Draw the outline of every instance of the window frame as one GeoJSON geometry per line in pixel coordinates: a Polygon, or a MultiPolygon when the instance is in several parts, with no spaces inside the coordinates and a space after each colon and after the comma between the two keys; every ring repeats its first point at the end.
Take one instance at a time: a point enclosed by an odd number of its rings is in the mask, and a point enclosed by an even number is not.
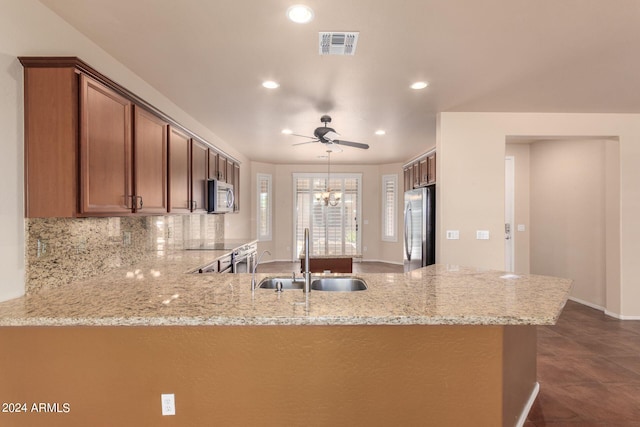
{"type": "MultiPolygon", "coordinates": [[[[292,173],[292,216],[293,220],[292,235],[292,260],[297,261],[299,256],[296,252],[297,246],[297,237],[298,217],[297,213],[298,209],[297,200],[297,181],[299,178],[306,179],[322,179],[326,180],[327,174],[323,172],[313,173],[297,173],[292,173]]],[[[363,222],[362,218],[363,212],[362,208],[363,182],[363,173],[331,173],[331,181],[338,179],[344,180],[347,179],[356,179],[358,184],[357,195],[357,207],[356,226],[357,230],[356,243],[356,247],[358,254],[362,254],[362,236],[363,232],[362,226],[363,222]]]]}
{"type": "Polygon", "coordinates": [[[256,233],[259,241],[272,241],[273,218],[272,203],[273,198],[272,175],[264,173],[258,173],[256,177],[256,233]],[[261,190],[263,181],[266,181],[267,187],[267,204],[266,209],[263,209],[261,198],[262,193],[261,190]],[[267,217],[266,222],[267,232],[263,235],[261,227],[263,213],[266,213],[267,217]]]}
{"type": "Polygon", "coordinates": [[[387,174],[382,175],[381,198],[381,240],[389,242],[398,242],[398,174],[387,174]],[[389,205],[389,201],[387,198],[387,183],[393,183],[393,199],[391,202],[392,206],[389,205]],[[393,231],[392,235],[386,232],[390,228],[388,223],[390,219],[394,220],[392,225],[393,231]],[[391,209],[392,213],[389,213],[389,209],[391,209]]]}

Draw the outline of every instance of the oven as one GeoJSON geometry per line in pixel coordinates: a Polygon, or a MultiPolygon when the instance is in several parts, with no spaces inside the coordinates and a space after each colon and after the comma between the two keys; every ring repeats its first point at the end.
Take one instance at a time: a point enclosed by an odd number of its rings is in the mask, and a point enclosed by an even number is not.
{"type": "Polygon", "coordinates": [[[255,260],[257,251],[257,243],[248,244],[236,249],[233,254],[233,273],[251,273],[253,268],[255,264],[255,260]]]}

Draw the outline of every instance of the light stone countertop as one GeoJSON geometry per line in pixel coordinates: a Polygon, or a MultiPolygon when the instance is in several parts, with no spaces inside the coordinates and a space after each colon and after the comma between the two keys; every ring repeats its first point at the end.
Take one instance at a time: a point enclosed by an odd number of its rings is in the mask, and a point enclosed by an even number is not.
{"type": "MultiPolygon", "coordinates": [[[[434,265],[403,274],[352,274],[365,280],[368,290],[353,292],[331,292],[313,291],[306,295],[300,290],[286,290],[278,294],[273,290],[259,289],[252,293],[250,287],[251,274],[189,274],[185,273],[207,264],[226,252],[189,250],[163,254],[132,267],[119,269],[105,275],[0,303],[0,326],[66,326],[93,325],[112,326],[145,325],[149,326],[208,325],[534,325],[546,325],[555,323],[568,297],[572,280],[532,275],[509,277],[504,272],[443,265],[434,265]]],[[[258,278],[278,276],[278,274],[257,274],[258,278]]],[[[282,277],[290,277],[292,272],[283,272],[282,277]]]]}

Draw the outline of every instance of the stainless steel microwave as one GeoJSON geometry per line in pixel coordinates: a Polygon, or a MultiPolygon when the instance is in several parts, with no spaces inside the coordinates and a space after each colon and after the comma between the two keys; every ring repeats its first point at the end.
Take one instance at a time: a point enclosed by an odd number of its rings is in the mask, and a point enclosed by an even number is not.
{"type": "Polygon", "coordinates": [[[214,180],[207,180],[208,199],[207,213],[225,213],[234,211],[235,198],[233,185],[214,179],[214,180]]]}

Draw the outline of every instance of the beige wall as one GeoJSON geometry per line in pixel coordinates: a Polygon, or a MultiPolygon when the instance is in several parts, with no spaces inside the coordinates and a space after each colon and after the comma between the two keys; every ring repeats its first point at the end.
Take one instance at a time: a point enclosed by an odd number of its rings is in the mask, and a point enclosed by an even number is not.
{"type": "Polygon", "coordinates": [[[531,273],[570,277],[575,280],[571,295],[579,300],[598,307],[604,307],[606,302],[605,288],[606,278],[606,210],[606,164],[605,159],[606,141],[572,139],[539,141],[531,144],[531,223],[533,231],[531,241],[531,273]]]}
{"type": "MultiPolygon", "coordinates": [[[[398,208],[398,220],[401,220],[402,198],[402,164],[378,165],[344,165],[332,163],[331,173],[362,173],[362,208],[363,212],[362,225],[362,235],[363,261],[383,261],[397,263],[402,263],[402,236],[398,234],[398,242],[382,242],[381,237],[381,180],[383,174],[397,174],[399,187],[398,208]]],[[[270,250],[271,256],[263,259],[287,261],[297,258],[294,253],[293,240],[294,207],[293,200],[293,173],[326,173],[326,165],[278,165],[256,162],[252,162],[252,187],[251,232],[253,236],[257,235],[256,224],[256,201],[255,184],[257,173],[265,173],[272,174],[273,190],[273,237],[271,242],[260,242],[260,250],[270,250]]],[[[401,227],[398,223],[398,233],[402,232],[401,227]]]]}
{"type": "Polygon", "coordinates": [[[504,218],[504,168],[505,142],[509,136],[556,136],[560,138],[570,136],[617,138],[619,142],[619,156],[615,155],[611,147],[604,151],[608,162],[613,163],[619,161],[619,175],[607,178],[609,188],[619,188],[619,198],[609,194],[605,218],[607,256],[605,309],[608,313],[624,318],[640,318],[640,265],[637,261],[638,245],[640,238],[640,185],[640,169],[636,166],[640,161],[640,115],[630,114],[553,114],[531,113],[440,113],[438,123],[438,168],[439,202],[437,210],[440,221],[438,228],[439,243],[438,248],[439,262],[500,269],[504,268],[503,222],[504,218]],[[445,240],[443,236],[446,229],[457,229],[461,231],[460,240],[445,240]],[[475,240],[475,229],[490,230],[491,240],[475,240]]]}

